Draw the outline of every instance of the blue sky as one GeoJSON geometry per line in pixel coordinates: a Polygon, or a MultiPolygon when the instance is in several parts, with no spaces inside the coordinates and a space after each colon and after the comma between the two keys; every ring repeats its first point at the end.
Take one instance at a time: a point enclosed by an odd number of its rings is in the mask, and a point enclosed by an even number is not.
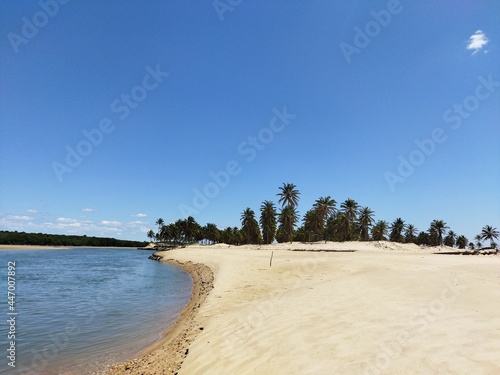
{"type": "Polygon", "coordinates": [[[262,201],[274,200],[283,181],[295,183],[302,194],[298,209],[303,215],[320,196],[329,195],[339,203],[350,197],[375,211],[376,217],[390,222],[399,217],[425,231],[433,219],[443,219],[452,230],[471,239],[486,224],[500,228],[499,168],[500,114],[500,3],[496,1],[308,1],[82,1],[45,0],[1,2],[0,143],[0,230],[83,234],[145,240],[145,233],[159,216],[168,222],[190,213],[202,224],[214,221],[220,228],[239,225],[240,213],[248,206],[257,212],[262,201]]]}

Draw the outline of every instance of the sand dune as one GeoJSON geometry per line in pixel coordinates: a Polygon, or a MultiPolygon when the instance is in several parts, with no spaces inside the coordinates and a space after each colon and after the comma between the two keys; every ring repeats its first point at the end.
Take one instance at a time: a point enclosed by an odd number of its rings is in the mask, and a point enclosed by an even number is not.
{"type": "MultiPolygon", "coordinates": [[[[417,246],[387,243],[354,243],[282,244],[265,247],[251,246],[243,248],[224,245],[185,248],[164,253],[165,258],[185,262],[191,261],[207,265],[215,272],[214,288],[199,309],[191,330],[202,328],[189,345],[189,350],[178,373],[187,375],[212,374],[499,374],[500,368],[500,256],[461,256],[432,254],[433,250],[421,250],[417,246]],[[288,249],[303,250],[357,250],[353,252],[320,252],[288,251],[288,249]],[[269,263],[272,250],[274,255],[271,268],[269,263]]],[[[170,373],[152,363],[148,363],[148,373],[170,373]]]]}

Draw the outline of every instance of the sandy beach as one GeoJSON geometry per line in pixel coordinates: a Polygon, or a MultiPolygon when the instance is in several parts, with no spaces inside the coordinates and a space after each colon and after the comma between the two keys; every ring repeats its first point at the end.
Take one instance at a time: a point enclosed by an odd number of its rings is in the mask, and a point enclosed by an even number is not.
{"type": "Polygon", "coordinates": [[[178,262],[194,275],[195,287],[193,298],[176,324],[167,333],[164,340],[135,360],[116,367],[111,374],[404,374],[500,374],[500,255],[473,256],[433,254],[433,252],[449,252],[450,248],[421,249],[415,245],[352,242],[348,243],[287,244],[237,247],[225,245],[198,246],[158,253],[166,261],[178,262]],[[211,271],[195,264],[207,265],[211,271]]]}
{"type": "Polygon", "coordinates": [[[55,246],[30,245],[0,245],[0,250],[63,250],[71,248],[62,246],[59,247],[55,246]]]}
{"type": "MultiPolygon", "coordinates": [[[[127,247],[105,246],[55,246],[33,245],[0,245],[0,250],[40,250],[64,250],[80,248],[96,248],[117,249],[138,249],[135,247],[127,247]]],[[[151,249],[145,249],[145,250],[149,251],[151,249]]]]}

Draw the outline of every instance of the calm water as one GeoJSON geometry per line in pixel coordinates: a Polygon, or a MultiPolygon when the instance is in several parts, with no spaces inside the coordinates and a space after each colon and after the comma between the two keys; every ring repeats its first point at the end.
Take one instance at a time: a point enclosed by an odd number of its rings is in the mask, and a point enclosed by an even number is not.
{"type": "Polygon", "coordinates": [[[151,252],[128,249],[80,249],[45,251],[0,251],[0,318],[2,322],[0,326],[0,374],[101,374],[111,364],[119,363],[131,358],[146,347],[161,338],[166,327],[173,323],[191,295],[192,282],[189,275],[176,267],[146,259],[151,252]],[[7,297],[7,267],[9,261],[16,261],[16,326],[16,369],[8,367],[9,333],[9,308],[7,297]]]}

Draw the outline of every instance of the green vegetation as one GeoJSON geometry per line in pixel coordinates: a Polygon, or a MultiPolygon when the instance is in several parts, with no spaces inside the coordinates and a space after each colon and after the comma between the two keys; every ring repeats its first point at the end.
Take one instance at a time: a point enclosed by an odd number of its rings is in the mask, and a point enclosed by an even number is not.
{"type": "Polygon", "coordinates": [[[260,207],[260,217],[258,223],[254,211],[248,207],[241,213],[241,228],[231,227],[220,230],[213,222],[201,227],[192,216],[166,225],[161,218],[156,221],[157,231],[150,230],[146,236],[164,246],[176,246],[194,243],[212,244],[221,242],[234,245],[253,244],[269,244],[275,242],[286,242],[299,241],[303,242],[330,241],[377,241],[388,240],[394,242],[431,246],[439,246],[444,245],[461,249],[479,249],[483,247],[482,242],[489,240],[492,248],[496,247],[495,241],[500,235],[497,229],[487,225],[475,239],[476,243],[469,242],[467,238],[452,231],[443,220],[433,220],[428,230],[419,232],[415,226],[407,223],[401,218],[396,218],[391,224],[383,220],[374,221],[375,212],[368,207],[362,207],[354,200],[349,198],[340,204],[337,210],[337,202],[329,196],[319,197],[304,215],[301,226],[296,227],[300,219],[297,210],[300,192],[293,183],[283,183],[277,195],[282,209],[278,212],[274,203],[268,200],[264,201],[260,207]]]}
{"type": "Polygon", "coordinates": [[[80,236],[72,235],[60,235],[37,233],[31,233],[12,231],[0,231],[0,244],[9,245],[25,245],[48,246],[61,246],[106,247],[143,247],[147,245],[147,242],[135,241],[120,240],[113,238],[80,236]]]}
{"type": "Polygon", "coordinates": [[[483,240],[489,240],[491,248],[494,248],[496,244],[495,244],[494,240],[499,238],[500,234],[497,229],[492,227],[493,226],[486,225],[482,230],[480,237],[483,240]]]}
{"type": "Polygon", "coordinates": [[[273,202],[269,201],[264,201],[261,206],[261,216],[259,222],[262,228],[263,242],[265,244],[271,244],[276,236],[277,224],[276,218],[277,214],[276,209],[273,202]]]}
{"type": "Polygon", "coordinates": [[[242,228],[242,232],[244,235],[244,242],[251,244],[258,244],[262,243],[262,239],[260,233],[259,226],[255,218],[255,214],[253,210],[247,207],[241,215],[242,228]]]}
{"type": "Polygon", "coordinates": [[[278,229],[277,240],[280,242],[288,241],[293,242],[293,234],[295,225],[298,220],[298,214],[296,207],[298,204],[300,194],[295,185],[291,183],[283,183],[283,187],[278,188],[282,191],[276,195],[280,197],[277,203],[281,203],[282,207],[281,211],[278,216],[280,225],[278,229]]]}

